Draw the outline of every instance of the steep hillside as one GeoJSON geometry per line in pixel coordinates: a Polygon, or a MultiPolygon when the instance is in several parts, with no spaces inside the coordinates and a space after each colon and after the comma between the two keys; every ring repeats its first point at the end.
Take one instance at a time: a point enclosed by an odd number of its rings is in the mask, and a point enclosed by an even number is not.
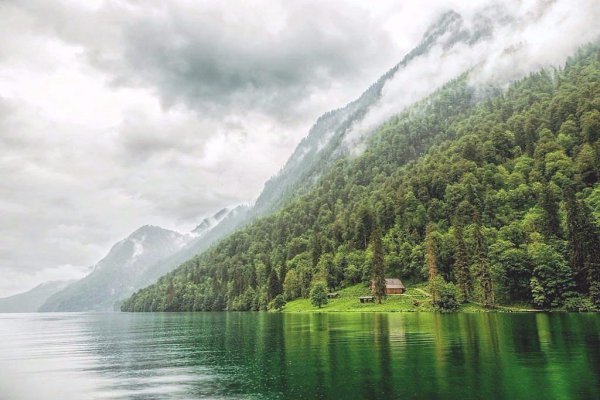
{"type": "Polygon", "coordinates": [[[526,302],[541,308],[565,306],[582,310],[600,304],[600,236],[590,208],[599,205],[600,89],[600,55],[598,47],[587,47],[558,71],[541,71],[511,85],[507,90],[471,109],[473,94],[464,77],[451,83],[421,103],[386,122],[369,140],[367,149],[358,157],[342,159],[320,178],[312,190],[272,216],[257,221],[130,298],[122,307],[123,311],[180,310],[265,309],[270,300],[282,292],[288,300],[307,295],[312,282],[324,279],[331,288],[368,281],[371,277],[372,242],[382,240],[387,274],[415,281],[423,280],[432,271],[460,288],[462,297],[488,304],[526,302]]]}
{"type": "MultiPolygon", "coordinates": [[[[205,220],[192,232],[196,237],[176,253],[152,266],[149,271],[160,272],[160,275],[153,274],[155,279],[195,256],[201,253],[237,229],[245,226],[256,219],[270,214],[279,209],[295,197],[309,190],[316,182],[322,171],[330,167],[338,159],[362,144],[369,136],[369,130],[360,130],[361,135],[349,136],[354,126],[362,121],[374,105],[381,99],[383,90],[393,78],[410,74],[405,70],[413,62],[428,55],[433,49],[441,49],[450,54],[456,46],[465,45],[469,46],[490,35],[491,25],[481,24],[469,27],[458,13],[450,11],[441,15],[425,33],[420,43],[397,64],[383,75],[357,99],[344,107],[327,113],[320,117],[310,130],[308,135],[299,145],[282,170],[267,182],[258,199],[252,207],[240,206],[230,211],[221,212],[213,218],[205,220]]],[[[473,106],[468,99],[461,105],[467,107],[473,106]]]]}
{"type": "Polygon", "coordinates": [[[39,307],[43,305],[49,297],[65,288],[72,281],[50,281],[41,284],[28,291],[8,297],[0,299],[0,313],[21,313],[34,312],[38,311],[39,307]]]}
{"type": "Polygon", "coordinates": [[[201,253],[238,228],[243,226],[250,221],[249,214],[249,207],[245,205],[241,205],[230,209],[226,208],[217,212],[214,216],[204,219],[187,237],[192,238],[176,252],[158,260],[153,260],[152,264],[147,266],[146,271],[140,279],[140,286],[135,287],[136,291],[139,288],[154,282],[160,277],[169,272],[186,261],[201,253]]]}
{"type": "Polygon", "coordinates": [[[353,138],[351,146],[344,140],[351,132],[353,127],[361,122],[371,108],[377,105],[387,84],[395,77],[407,73],[406,69],[413,62],[418,62],[419,57],[424,57],[435,47],[441,48],[450,53],[454,48],[464,44],[472,45],[490,34],[491,25],[479,25],[469,29],[460,15],[450,10],[439,17],[425,33],[420,43],[402,59],[402,61],[389,70],[364,92],[359,98],[342,108],[328,112],[320,117],[310,130],[307,137],[302,140],[281,171],[267,182],[252,211],[252,215],[262,216],[275,210],[299,193],[306,192],[315,182],[315,177],[319,176],[321,171],[331,165],[339,158],[347,154],[352,148],[360,145],[368,136],[368,132],[363,132],[364,137],[353,138]]]}
{"type": "MultiPolygon", "coordinates": [[[[333,166],[338,159],[359,154],[364,149],[369,138],[383,122],[420,99],[424,98],[447,82],[474,68],[479,73],[472,76],[477,83],[475,92],[473,87],[464,86],[465,96],[453,96],[454,104],[446,104],[453,113],[465,111],[482,99],[495,94],[496,89],[490,89],[490,82],[500,86],[508,83],[515,72],[505,66],[524,57],[531,58],[531,49],[525,44],[531,27],[537,24],[543,25],[550,8],[542,8],[524,17],[516,17],[500,4],[491,9],[484,7],[471,16],[464,17],[452,11],[444,13],[427,29],[418,45],[397,64],[384,74],[356,100],[343,107],[324,114],[316,122],[279,173],[268,181],[253,207],[244,209],[215,226],[207,235],[194,240],[181,251],[152,268],[166,273],[180,264],[201,253],[227,235],[261,217],[267,216],[280,209],[294,199],[312,189],[322,174],[333,166]],[[501,58],[504,68],[490,77],[491,61],[501,58]]],[[[413,106],[413,113],[419,112],[413,106]]]]}

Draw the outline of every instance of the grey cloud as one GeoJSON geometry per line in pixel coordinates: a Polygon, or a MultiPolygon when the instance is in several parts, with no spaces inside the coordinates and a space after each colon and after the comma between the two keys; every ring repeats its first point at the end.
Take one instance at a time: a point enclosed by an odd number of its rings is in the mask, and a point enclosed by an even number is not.
{"type": "Polygon", "coordinates": [[[170,12],[158,21],[145,18],[136,18],[125,30],[126,47],[124,53],[124,65],[120,75],[124,79],[140,79],[156,84],[166,105],[181,101],[196,109],[209,112],[218,106],[237,110],[256,109],[284,118],[295,112],[296,104],[316,89],[323,90],[334,76],[338,79],[361,74],[365,57],[381,59],[381,55],[392,50],[389,41],[368,26],[368,19],[364,25],[356,26],[356,18],[345,18],[332,8],[325,7],[317,8],[313,3],[291,6],[283,12],[284,29],[276,33],[268,33],[268,20],[264,25],[244,15],[237,16],[242,20],[231,23],[224,20],[220,10],[209,13],[170,12]],[[305,15],[311,15],[310,22],[306,21],[305,15]]]}
{"type": "Polygon", "coordinates": [[[371,17],[358,7],[345,7],[343,2],[289,2],[285,7],[272,2],[237,3],[235,7],[225,3],[189,3],[150,1],[141,3],[125,2],[111,2],[94,11],[38,2],[25,6],[41,27],[63,39],[84,47],[85,54],[93,64],[107,72],[113,86],[151,86],[160,96],[165,107],[180,103],[200,112],[222,115],[251,109],[285,120],[295,122],[305,117],[306,96],[327,90],[332,83],[347,79],[359,79],[366,84],[399,59],[393,39],[380,28],[380,21],[371,17]]]}

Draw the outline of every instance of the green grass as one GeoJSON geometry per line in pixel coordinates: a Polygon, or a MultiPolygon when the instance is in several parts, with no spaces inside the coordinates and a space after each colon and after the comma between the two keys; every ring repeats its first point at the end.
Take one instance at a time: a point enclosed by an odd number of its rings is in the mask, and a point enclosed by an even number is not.
{"type": "Polygon", "coordinates": [[[426,285],[422,284],[409,287],[406,293],[402,295],[390,295],[384,300],[382,304],[372,303],[360,303],[358,296],[370,295],[369,287],[359,284],[337,291],[340,296],[334,299],[329,299],[328,303],[320,309],[312,305],[309,299],[299,299],[288,302],[282,311],[287,312],[402,312],[425,311],[434,311],[429,302],[429,297],[422,290],[426,290],[426,285]]]}
{"type": "MultiPolygon", "coordinates": [[[[430,303],[426,283],[418,283],[420,284],[409,285],[405,294],[401,295],[390,295],[384,300],[382,304],[372,303],[360,303],[358,297],[371,294],[369,288],[361,284],[348,287],[338,291],[339,298],[329,299],[328,303],[320,309],[312,305],[309,299],[302,298],[288,302],[282,312],[294,313],[292,312],[406,312],[435,311],[430,303]]],[[[463,312],[482,312],[486,311],[483,307],[475,303],[467,303],[462,305],[458,311],[463,312]]],[[[501,306],[496,311],[527,311],[525,307],[501,306]]]]}

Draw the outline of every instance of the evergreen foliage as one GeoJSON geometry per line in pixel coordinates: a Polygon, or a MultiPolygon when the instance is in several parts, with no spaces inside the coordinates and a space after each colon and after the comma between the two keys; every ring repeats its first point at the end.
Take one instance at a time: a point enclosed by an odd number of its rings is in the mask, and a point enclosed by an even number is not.
{"type": "Polygon", "coordinates": [[[384,258],[380,231],[378,228],[373,231],[371,240],[372,246],[372,288],[373,293],[379,305],[386,296],[386,288],[385,273],[384,258]]]}
{"type": "Polygon", "coordinates": [[[437,277],[457,285],[460,299],[480,302],[487,306],[526,302],[541,308],[587,305],[590,298],[600,306],[600,267],[598,223],[600,216],[600,55],[598,47],[590,46],[579,51],[562,69],[535,73],[511,85],[507,90],[484,96],[469,86],[468,75],[451,82],[428,98],[388,121],[372,137],[363,153],[342,158],[316,178],[311,190],[289,202],[275,214],[259,219],[129,298],[121,309],[131,311],[222,310],[262,310],[281,293],[287,301],[300,297],[309,298],[316,279],[326,291],[361,283],[368,286],[382,259],[373,243],[373,232],[379,228],[385,276],[401,278],[405,283],[426,281],[434,265],[437,277]]]}

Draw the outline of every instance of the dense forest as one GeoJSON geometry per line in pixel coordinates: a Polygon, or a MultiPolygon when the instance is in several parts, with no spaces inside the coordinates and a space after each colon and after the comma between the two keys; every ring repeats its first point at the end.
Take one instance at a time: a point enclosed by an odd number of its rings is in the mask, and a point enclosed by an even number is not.
{"type": "Polygon", "coordinates": [[[592,310],[600,305],[600,48],[590,45],[568,60],[564,68],[533,73],[502,91],[474,90],[467,73],[383,125],[370,139],[367,148],[359,156],[353,151],[322,173],[311,190],[268,217],[257,220],[160,279],[157,283],[136,293],[121,306],[123,311],[264,310],[292,299],[309,296],[312,286],[325,284],[330,290],[386,277],[400,277],[406,284],[429,280],[434,302],[441,308],[452,308],[455,302],[476,302],[490,308],[500,304],[528,304],[541,309],[592,310]]]}

